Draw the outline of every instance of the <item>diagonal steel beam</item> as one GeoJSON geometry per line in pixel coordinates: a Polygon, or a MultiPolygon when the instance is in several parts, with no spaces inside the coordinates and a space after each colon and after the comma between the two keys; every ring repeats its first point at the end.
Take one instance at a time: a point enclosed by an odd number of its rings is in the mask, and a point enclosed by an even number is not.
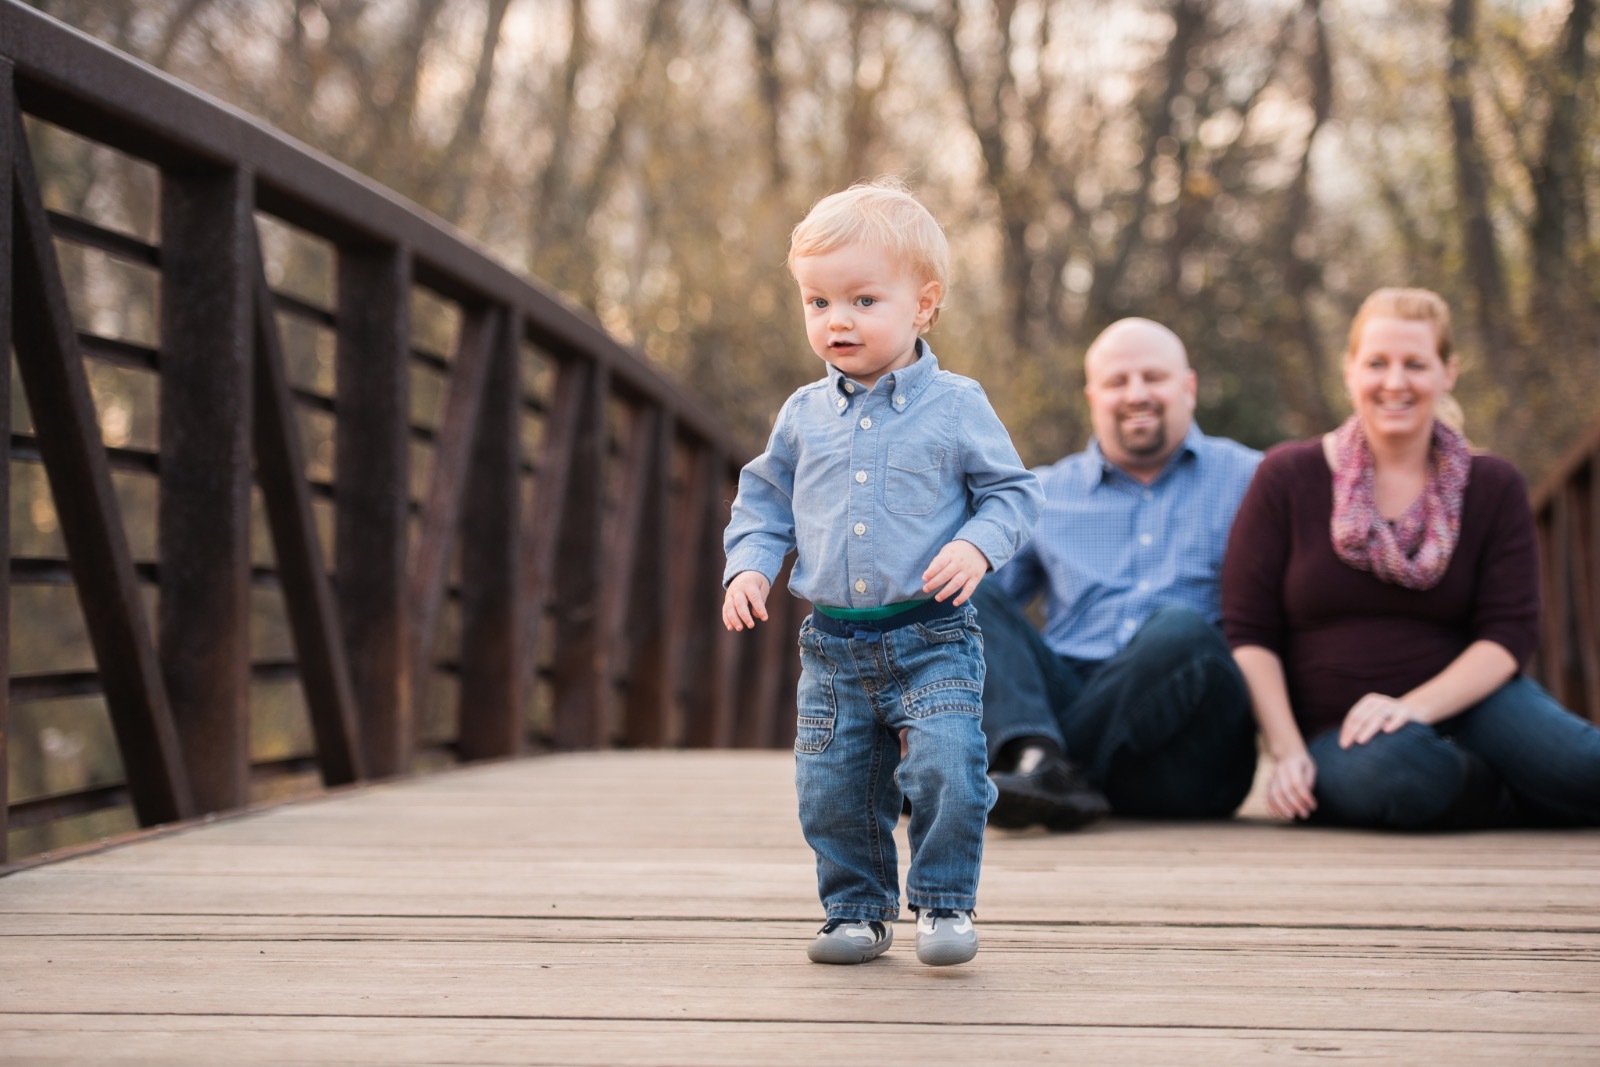
{"type": "Polygon", "coordinates": [[[335,598],[325,565],[306,478],[304,454],[287,379],[271,290],[267,282],[258,240],[252,236],[254,267],[254,439],[258,476],[272,537],[323,780],[328,785],[345,784],[365,777],[354,698],[335,598]]]}
{"type": "Polygon", "coordinates": [[[137,817],[145,825],[188,817],[194,812],[190,786],[111,478],[99,425],[20,114],[13,110],[5,119],[12,141],[13,304],[30,309],[13,323],[17,364],[34,420],[39,451],[43,459],[137,817]]]}

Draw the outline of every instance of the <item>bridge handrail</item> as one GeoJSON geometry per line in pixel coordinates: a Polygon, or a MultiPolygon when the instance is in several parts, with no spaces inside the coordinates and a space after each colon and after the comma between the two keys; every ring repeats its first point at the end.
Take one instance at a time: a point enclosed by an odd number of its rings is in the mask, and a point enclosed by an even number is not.
{"type": "Polygon", "coordinates": [[[1599,422],[1558,461],[1531,493],[1539,544],[1542,612],[1540,651],[1536,668],[1541,681],[1563,705],[1594,721],[1600,721],[1600,426],[1599,422]]]}
{"type": "MultiPolygon", "coordinates": [[[[720,530],[744,448],[701,401],[550,290],[507,269],[438,218],[266,125],[17,2],[0,0],[0,352],[14,350],[34,433],[12,433],[9,396],[0,396],[0,516],[8,515],[13,465],[43,464],[67,548],[63,559],[16,558],[5,526],[8,568],[0,577],[0,619],[6,618],[14,582],[71,582],[77,589],[96,669],[17,676],[0,633],[8,686],[0,694],[0,746],[13,730],[12,704],[100,691],[115,732],[125,780],[8,802],[0,812],[0,864],[10,832],[125,801],[145,826],[249,805],[252,775],[315,766],[327,786],[413,772],[419,764],[418,722],[442,667],[457,679],[457,725],[442,747],[459,760],[512,756],[537,743],[562,748],[620,745],[775,745],[790,736],[792,619],[776,616],[760,638],[731,638],[719,629],[720,530]],[[29,138],[40,121],[149,164],[160,173],[160,237],[153,245],[45,207],[29,138]],[[159,274],[159,343],[150,348],[96,335],[74,321],[56,254],[58,242],[94,246],[159,274]],[[84,370],[87,357],[158,375],[159,452],[106,447],[84,370]],[[269,287],[257,220],[269,218],[330,247],[338,265],[329,308],[269,287]],[[315,741],[314,751],[258,760],[250,754],[251,679],[299,677],[315,741]],[[328,396],[290,379],[280,322],[310,322],[335,335],[336,386],[328,396]],[[133,559],[111,473],[156,479],[160,514],[157,559],[133,559]],[[250,589],[281,588],[296,650],[292,663],[264,662],[250,651],[250,589]],[[414,293],[426,293],[456,309],[460,328],[448,359],[419,352],[411,332],[414,293]],[[420,361],[448,379],[438,426],[415,426],[408,406],[410,377],[420,361]],[[310,478],[299,416],[312,409],[334,422],[334,477],[310,478]],[[269,522],[275,564],[253,564],[248,545],[252,506],[269,522]],[[432,448],[428,486],[413,499],[411,449],[432,448]],[[435,656],[453,602],[459,610],[459,648],[435,656]],[[156,627],[146,619],[146,591],[160,590],[156,627]]],[[[0,792],[10,795],[0,748],[0,792]]]]}

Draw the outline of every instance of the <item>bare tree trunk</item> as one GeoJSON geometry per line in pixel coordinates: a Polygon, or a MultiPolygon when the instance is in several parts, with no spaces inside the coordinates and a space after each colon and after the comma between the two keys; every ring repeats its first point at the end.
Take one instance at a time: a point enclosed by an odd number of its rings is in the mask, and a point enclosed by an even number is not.
{"type": "MultiPolygon", "coordinates": [[[[845,129],[844,149],[839,161],[839,171],[833,183],[835,187],[868,177],[877,170],[871,153],[878,140],[877,105],[882,85],[887,81],[890,73],[886,68],[875,85],[863,85],[858,77],[851,86],[845,129]]],[[[850,9],[850,43],[853,69],[860,71],[867,52],[866,39],[868,30],[875,18],[873,9],[867,6],[857,6],[850,9]]],[[[879,53],[886,67],[889,59],[879,53]]]]}
{"type": "Polygon", "coordinates": [[[1305,359],[1304,374],[1290,374],[1286,384],[1295,400],[1296,410],[1308,414],[1317,427],[1332,427],[1335,418],[1323,388],[1328,378],[1328,359],[1310,307],[1311,295],[1318,282],[1319,270],[1302,256],[1296,246],[1301,234],[1309,231],[1313,205],[1310,189],[1311,156],[1316,136],[1327,121],[1332,109],[1333,80],[1326,28],[1321,17],[1321,0],[1305,0],[1304,11],[1311,30],[1312,46],[1307,61],[1311,78],[1313,121],[1299,159],[1296,174],[1289,187],[1278,247],[1287,296],[1291,303],[1290,316],[1305,359]]]}
{"type": "Polygon", "coordinates": [[[1002,289],[1007,308],[1008,329],[1014,351],[1025,351],[1030,341],[1032,256],[1026,242],[1028,224],[1037,216],[1039,205],[1030,194],[1024,176],[1014,172],[1008,161],[1003,128],[1006,98],[1016,98],[1010,71],[1010,24],[1015,12],[1015,0],[1001,0],[995,5],[994,18],[1000,42],[980,58],[962,47],[959,41],[962,21],[960,0],[948,0],[936,17],[950,67],[973,134],[978,143],[988,184],[998,203],[1002,243],[1002,289]]]}
{"type": "Polygon", "coordinates": [[[1556,314],[1573,303],[1568,242],[1569,233],[1584,233],[1574,226],[1574,207],[1582,203],[1583,181],[1579,127],[1579,91],[1587,74],[1587,40],[1594,23],[1595,0],[1573,0],[1565,27],[1550,93],[1550,111],[1544,132],[1542,156],[1531,172],[1536,208],[1530,236],[1534,260],[1536,307],[1546,313],[1556,314]]]}
{"type": "Polygon", "coordinates": [[[596,259],[595,243],[586,233],[590,221],[611,192],[630,132],[636,127],[638,108],[655,85],[646,75],[653,58],[668,48],[678,0],[657,0],[651,6],[635,68],[639,73],[622,88],[612,111],[612,125],[591,166],[582,175],[573,167],[576,83],[592,55],[584,0],[571,0],[572,34],[556,111],[555,134],[551,155],[538,184],[532,221],[534,273],[555,283],[591,309],[595,306],[593,276],[596,259]]]}
{"type": "Polygon", "coordinates": [[[182,6],[164,28],[160,44],[149,58],[149,62],[159,69],[166,69],[172,52],[183,33],[203,10],[215,0],[186,0],[182,6]]]}
{"type": "Polygon", "coordinates": [[[1458,204],[1469,285],[1475,294],[1477,323],[1488,358],[1482,362],[1503,387],[1517,366],[1504,273],[1490,218],[1488,199],[1489,179],[1477,134],[1472,82],[1472,65],[1477,54],[1476,27],[1477,0],[1450,0],[1448,19],[1450,51],[1447,88],[1457,182],[1458,204]]]}
{"type": "Polygon", "coordinates": [[[781,137],[781,118],[784,100],[783,84],[777,58],[777,42],[781,26],[779,0],[769,0],[759,3],[754,0],[738,0],[738,5],[751,29],[755,51],[761,103],[767,115],[766,139],[769,176],[774,190],[781,192],[788,185],[788,169],[783,156],[781,137]]]}
{"type": "Polygon", "coordinates": [[[1164,71],[1162,87],[1149,103],[1145,118],[1145,137],[1137,175],[1137,186],[1131,197],[1131,214],[1120,231],[1111,258],[1097,267],[1089,296],[1089,317],[1094,325],[1101,326],[1117,318],[1116,294],[1133,253],[1143,239],[1142,228],[1150,208],[1150,191],[1159,143],[1172,133],[1172,104],[1182,92],[1189,65],[1190,50],[1198,44],[1205,30],[1207,17],[1206,5],[1200,0],[1174,0],[1170,12],[1173,22],[1173,32],[1161,62],[1164,71]]]}
{"type": "Polygon", "coordinates": [[[486,108],[493,83],[501,29],[511,0],[490,0],[472,85],[444,154],[429,183],[432,201],[441,215],[452,221],[459,221],[470,189],[471,162],[482,144],[486,108]]]}

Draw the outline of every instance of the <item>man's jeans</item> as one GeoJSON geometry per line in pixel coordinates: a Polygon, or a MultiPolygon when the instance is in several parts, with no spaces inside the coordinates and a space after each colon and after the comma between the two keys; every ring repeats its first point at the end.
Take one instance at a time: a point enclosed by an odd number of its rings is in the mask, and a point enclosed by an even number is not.
{"type": "Polygon", "coordinates": [[[1507,785],[1515,797],[1521,820],[1539,823],[1600,825],[1600,728],[1566,710],[1530,678],[1518,676],[1481,702],[1434,727],[1412,721],[1393,733],[1380,733],[1366,744],[1340,749],[1337,728],[1311,740],[1309,750],[1316,767],[1314,823],[1407,829],[1486,827],[1507,812],[1495,805],[1493,795],[1507,785]],[[1486,765],[1486,772],[1473,773],[1473,763],[1486,765]]]}
{"type": "Polygon", "coordinates": [[[1223,818],[1231,816],[1252,788],[1256,759],[1255,727],[1245,684],[1219,631],[1194,612],[1173,606],[1156,611],[1123,649],[1106,661],[1074,661],[1053,653],[1007,593],[994,583],[984,582],[973,599],[985,637],[987,677],[984,692],[984,727],[992,760],[1009,740],[1037,736],[1055,741],[1110,802],[1115,814],[1159,818],[1223,818]]]}
{"type": "Polygon", "coordinates": [[[900,897],[894,831],[902,810],[902,792],[912,805],[909,837],[912,853],[905,892],[912,908],[974,909],[987,813],[994,801],[982,731],[983,642],[970,606],[942,618],[879,632],[874,623],[842,624],[856,634],[845,638],[817,629],[809,616],[799,632],[802,663],[796,753],[796,780],[802,829],[817,858],[819,894],[829,919],[892,920],[898,916],[900,897]],[[906,758],[901,761],[899,731],[908,729],[906,758]]]}

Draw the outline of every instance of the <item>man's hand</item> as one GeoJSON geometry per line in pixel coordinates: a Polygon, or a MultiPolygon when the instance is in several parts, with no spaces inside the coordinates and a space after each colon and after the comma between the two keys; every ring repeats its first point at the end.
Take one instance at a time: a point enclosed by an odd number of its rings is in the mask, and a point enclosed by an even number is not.
{"type": "Polygon", "coordinates": [[[935,593],[934,600],[942,602],[954,595],[953,606],[961,606],[968,600],[989,569],[987,559],[977,547],[969,542],[957,539],[950,542],[942,548],[924,572],[923,592],[935,593]]]}
{"type": "Polygon", "coordinates": [[[772,583],[758,571],[745,571],[737,574],[727,587],[722,612],[723,621],[728,630],[737,632],[754,627],[756,618],[764,622],[769,618],[764,604],[772,583]]]}

